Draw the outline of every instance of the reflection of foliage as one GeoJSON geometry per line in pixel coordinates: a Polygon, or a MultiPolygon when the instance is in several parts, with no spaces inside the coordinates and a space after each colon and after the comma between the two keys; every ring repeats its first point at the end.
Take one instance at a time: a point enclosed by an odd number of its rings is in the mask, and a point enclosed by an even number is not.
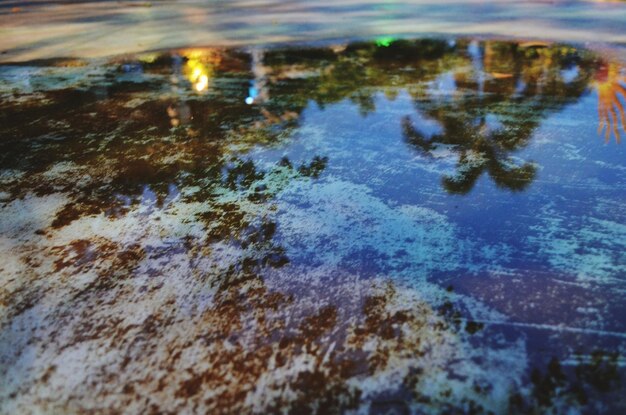
{"type": "Polygon", "coordinates": [[[271,68],[270,85],[271,95],[275,101],[272,105],[280,105],[286,103],[294,108],[303,107],[312,99],[321,107],[347,99],[359,107],[361,113],[366,114],[375,111],[374,95],[382,90],[392,98],[399,88],[408,88],[411,92],[413,85],[433,78],[439,73],[452,66],[459,60],[452,47],[447,41],[426,39],[414,41],[398,40],[380,48],[373,43],[354,43],[340,49],[315,49],[304,52],[298,49],[268,51],[263,62],[271,68]]]}
{"type": "MultiPolygon", "coordinates": [[[[485,45],[484,72],[491,75],[481,87],[476,73],[462,71],[468,65],[467,44],[425,40],[354,44],[342,49],[268,51],[270,101],[255,106],[243,103],[252,77],[247,55],[230,51],[212,51],[205,72],[213,75],[202,96],[182,88],[172,94],[171,76],[189,88],[201,79],[185,77],[185,65],[196,67],[191,58],[157,56],[140,64],[143,74],[107,75],[102,83],[88,87],[40,92],[17,105],[2,105],[2,167],[26,173],[1,187],[14,198],[61,193],[66,199],[49,228],[36,231],[51,236],[84,219],[83,230],[91,227],[90,216],[103,215],[113,223],[139,210],[152,193],[157,210],[183,209],[170,242],[159,244],[144,238],[123,244],[90,233],[41,254],[54,257],[52,274],[37,270],[16,301],[15,314],[23,313],[59,286],[46,286],[49,276],[94,272],[95,277],[68,289],[73,301],[46,314],[51,330],[48,348],[60,353],[82,342],[120,352],[116,364],[92,362],[94,381],[105,379],[100,390],[116,397],[116,404],[138,403],[145,410],[180,412],[183,400],[199,412],[216,412],[226,408],[234,412],[276,412],[289,407],[293,413],[337,413],[367,402],[373,411],[422,409],[449,412],[487,412],[494,374],[484,375],[469,355],[467,342],[484,334],[484,324],[465,320],[462,310],[449,301],[435,307],[408,290],[333,277],[330,285],[313,291],[305,282],[291,290],[273,290],[264,278],[289,264],[288,254],[279,243],[279,230],[272,216],[272,201],[290,182],[320,178],[329,161],[320,155],[298,162],[286,158],[262,165],[249,158],[250,147],[275,145],[288,137],[310,99],[322,106],[348,99],[357,104],[364,115],[374,111],[375,93],[383,92],[391,97],[405,87],[427,116],[438,121],[444,132],[429,137],[405,119],[403,125],[408,144],[428,155],[439,145],[451,145],[459,156],[458,177],[444,179],[447,190],[458,193],[468,192],[482,172],[487,172],[499,186],[522,190],[535,176],[532,164],[513,165],[508,154],[525,146],[542,118],[578,98],[588,76],[584,71],[570,83],[561,80],[559,70],[579,59],[563,49],[520,48],[504,42],[485,45]],[[428,96],[427,82],[452,69],[461,92],[445,101],[428,96]],[[172,407],[150,408],[143,398],[160,392],[180,399],[161,402],[172,407]],[[143,306],[139,314],[151,313],[138,323],[124,320],[135,301],[143,306]],[[136,373],[144,375],[146,362],[160,366],[148,379],[136,379],[136,373]],[[174,297],[160,288],[175,281],[174,297]],[[178,230],[191,223],[201,230],[196,233],[178,230]],[[188,267],[178,276],[175,267],[181,263],[188,267]],[[217,251],[227,245],[232,257],[217,251]]],[[[615,383],[614,359],[596,358],[576,372],[586,397],[592,384],[601,393],[615,383]]],[[[560,369],[552,363],[547,372],[533,375],[535,405],[551,406],[567,384],[560,369]]],[[[43,378],[59,376],[52,365],[43,378]]],[[[156,220],[141,225],[159,229],[156,220]]]]}
{"type": "Polygon", "coordinates": [[[531,375],[531,380],[534,385],[534,396],[540,406],[550,406],[555,395],[565,382],[565,378],[558,360],[554,358],[549,361],[545,375],[535,368],[531,375]]]}
{"type": "Polygon", "coordinates": [[[595,85],[598,95],[598,113],[599,119],[598,134],[605,132],[605,141],[609,142],[611,131],[615,137],[616,143],[620,142],[619,124],[621,119],[622,128],[626,133],[626,117],[624,108],[624,104],[620,101],[620,95],[623,100],[626,99],[626,76],[621,74],[621,67],[615,63],[603,63],[596,77],[595,85]]]}
{"type": "MultiPolygon", "coordinates": [[[[149,101],[129,109],[119,100],[135,97],[145,100],[147,94],[159,90],[167,97],[168,80],[149,77],[138,82],[126,79],[114,82],[106,87],[107,100],[97,102],[102,93],[102,87],[86,92],[68,90],[51,92],[44,98],[51,104],[29,108],[23,105],[16,114],[9,108],[7,118],[25,123],[43,113],[69,109],[68,117],[59,116],[58,122],[68,124],[77,132],[93,134],[96,127],[103,132],[120,134],[145,133],[150,129],[150,135],[167,136],[171,125],[181,127],[173,133],[178,138],[210,138],[213,146],[218,135],[230,141],[229,147],[239,149],[259,143],[269,144],[289,132],[308,103],[313,100],[322,107],[346,99],[355,103],[364,114],[374,111],[374,95],[382,91],[392,99],[402,87],[410,93],[427,116],[443,124],[444,131],[436,137],[428,137],[404,121],[404,130],[412,137],[407,140],[429,152],[440,144],[450,143],[459,154],[459,175],[445,179],[446,186],[455,192],[465,192],[483,171],[487,171],[498,184],[507,188],[524,188],[532,179],[535,170],[532,164],[514,165],[507,154],[524,147],[541,120],[579,97],[590,78],[588,60],[584,52],[563,46],[538,43],[484,42],[479,45],[482,67],[474,68],[469,55],[470,43],[462,40],[455,43],[433,39],[412,41],[389,39],[379,46],[374,43],[356,43],[338,48],[282,49],[266,51],[262,60],[267,74],[268,101],[258,106],[247,106],[242,100],[251,81],[251,57],[245,53],[211,49],[184,51],[172,57],[168,55],[149,55],[135,65],[124,64],[152,75],[171,75],[172,70],[180,72],[178,83],[197,82],[196,72],[208,74],[218,82],[207,88],[206,99],[199,99],[197,95],[184,93],[169,101],[165,109],[171,120],[164,117],[161,102],[149,101]],[[440,100],[427,91],[427,84],[443,73],[453,73],[456,87],[449,98],[440,100]],[[108,115],[102,119],[117,119],[125,111],[131,118],[130,123],[105,123],[88,116],[87,112],[65,107],[70,102],[81,102],[94,111],[108,115]],[[576,68],[580,71],[574,79],[566,81],[560,72],[576,68]]],[[[35,124],[15,133],[20,136],[38,134],[35,124]]]]}
{"type": "Polygon", "coordinates": [[[239,97],[245,94],[249,75],[247,71],[248,60],[236,52],[209,50],[203,52],[183,53],[183,58],[157,55],[143,57],[140,63],[122,64],[124,74],[118,79],[107,77],[103,85],[92,85],[88,88],[44,91],[34,99],[7,107],[3,115],[3,135],[11,138],[1,142],[4,157],[9,154],[24,154],[22,158],[4,158],[3,168],[20,170],[28,174],[18,182],[10,182],[3,188],[17,198],[33,191],[41,195],[59,191],[67,191],[71,201],[58,214],[53,226],[62,227],[83,216],[104,213],[115,216],[123,214],[133,205],[138,203],[146,190],[155,193],[158,206],[168,197],[171,187],[199,186],[199,190],[181,195],[182,199],[201,201],[219,209],[217,197],[228,191],[244,194],[251,201],[261,202],[274,194],[290,180],[299,177],[317,177],[325,167],[325,158],[317,157],[286,174],[279,175],[282,182],[260,170],[250,160],[231,163],[232,156],[246,151],[254,145],[269,145],[288,136],[289,123],[279,119],[268,121],[266,110],[247,105],[239,97]],[[211,65],[212,74],[221,82],[228,80],[227,88],[214,86],[201,98],[189,91],[178,89],[173,96],[168,91],[172,77],[180,76],[176,83],[186,82],[181,73],[181,58],[185,72],[201,64],[211,65]],[[39,175],[65,161],[73,173],[53,175],[54,188],[43,188],[39,175]],[[89,174],[88,179],[75,184],[75,174],[89,174]],[[273,180],[272,194],[268,193],[266,180],[273,180]]]}
{"type": "Polygon", "coordinates": [[[443,131],[428,137],[411,124],[409,117],[403,120],[403,129],[407,142],[427,155],[439,146],[444,145],[452,146],[453,151],[459,154],[456,176],[446,177],[442,181],[448,192],[463,194],[469,192],[483,172],[487,172],[498,186],[512,190],[523,190],[533,181],[536,168],[532,163],[517,165],[511,161],[509,154],[525,146],[542,119],[549,113],[556,111],[582,94],[589,78],[584,66],[576,78],[567,82],[562,79],[561,72],[564,68],[574,65],[580,59],[572,49],[558,47],[542,48],[522,48],[514,44],[498,42],[486,42],[481,56],[483,68],[476,68],[472,71],[463,70],[455,72],[456,89],[443,97],[430,97],[427,91],[417,104],[427,116],[438,122],[443,131]],[[484,77],[483,85],[479,80],[484,77]]]}
{"type": "MultiPolygon", "coordinates": [[[[589,356],[578,356],[576,365],[573,370],[563,366],[557,358],[552,358],[548,363],[544,371],[535,368],[531,373],[532,395],[525,399],[518,393],[511,395],[511,407],[514,412],[531,413],[538,412],[539,407],[543,411],[553,410],[557,413],[564,413],[575,408],[585,407],[593,400],[617,390],[620,380],[617,363],[619,355],[615,353],[606,353],[597,349],[589,356]]],[[[623,402],[613,402],[617,405],[623,405],[623,402]]]]}
{"type": "Polygon", "coordinates": [[[512,130],[510,134],[496,133],[484,137],[483,132],[486,128],[486,123],[484,119],[474,128],[470,130],[471,122],[467,119],[463,120],[458,118],[465,117],[466,113],[459,112],[459,116],[446,117],[442,122],[445,133],[435,135],[428,140],[412,126],[409,119],[405,118],[403,122],[403,128],[407,143],[427,153],[435,149],[437,144],[450,144],[455,146],[455,151],[460,152],[456,177],[445,177],[443,181],[444,187],[451,193],[465,194],[471,190],[483,171],[487,171],[497,185],[513,190],[524,190],[533,179],[535,174],[535,166],[529,163],[519,166],[514,165],[507,160],[502,160],[503,149],[500,145],[502,141],[506,142],[510,139],[522,138],[518,131],[512,130]]]}
{"type": "Polygon", "coordinates": [[[265,64],[271,68],[269,85],[274,102],[270,105],[288,105],[303,108],[309,100],[314,100],[320,107],[346,99],[355,103],[364,115],[375,110],[374,95],[382,91],[391,99],[404,87],[415,100],[417,108],[440,125],[443,131],[430,136],[420,131],[420,125],[414,127],[407,116],[402,121],[403,130],[408,143],[425,154],[432,154],[438,147],[449,146],[459,157],[456,175],[443,178],[443,185],[449,192],[463,194],[469,192],[483,172],[487,172],[498,186],[512,190],[524,190],[535,178],[536,166],[532,163],[515,164],[510,154],[524,148],[543,119],[578,99],[584,92],[591,77],[591,58],[588,53],[564,46],[537,42],[521,44],[494,41],[471,44],[466,41],[451,43],[440,40],[390,40],[383,45],[359,43],[340,49],[316,49],[303,54],[298,50],[277,50],[266,53],[265,64]],[[450,91],[433,90],[431,82],[445,72],[453,75],[454,89],[450,91]],[[575,75],[569,79],[564,73],[569,71],[575,75]]]}

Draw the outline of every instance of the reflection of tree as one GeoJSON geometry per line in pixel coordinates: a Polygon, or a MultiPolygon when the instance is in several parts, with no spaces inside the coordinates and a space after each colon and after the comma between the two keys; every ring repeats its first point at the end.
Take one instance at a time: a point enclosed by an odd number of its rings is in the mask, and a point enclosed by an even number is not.
{"type": "MultiPolygon", "coordinates": [[[[470,191],[479,177],[486,171],[498,186],[512,190],[523,190],[528,186],[535,176],[535,166],[531,163],[526,163],[520,166],[513,164],[506,155],[507,148],[502,145],[506,143],[512,150],[516,149],[519,143],[527,140],[529,135],[521,136],[519,130],[498,131],[487,133],[487,122],[483,116],[476,125],[465,113],[457,112],[464,115],[447,117],[439,119],[445,132],[441,134],[437,134],[428,139],[418,132],[412,125],[408,117],[403,120],[403,129],[407,142],[427,154],[436,148],[438,144],[454,145],[455,152],[459,153],[456,176],[443,178],[443,186],[451,193],[465,194],[470,191]]],[[[523,133],[529,134],[533,130],[528,130],[523,133]]]]}
{"type": "MultiPolygon", "coordinates": [[[[459,194],[470,190],[478,176],[486,171],[499,185],[511,189],[524,188],[535,174],[532,164],[512,165],[508,154],[525,146],[542,118],[577,98],[587,79],[584,71],[568,83],[561,80],[559,70],[570,63],[570,54],[547,49],[523,49],[507,43],[487,43],[480,73],[461,70],[469,65],[468,44],[429,40],[392,42],[379,47],[365,43],[334,49],[267,52],[263,99],[250,106],[245,102],[253,76],[248,55],[230,51],[211,51],[206,59],[199,55],[158,56],[137,64],[145,76],[105,77],[104,82],[84,88],[42,92],[3,111],[3,166],[26,173],[1,188],[15,197],[60,193],[67,199],[49,228],[38,230],[51,238],[83,220],[80,238],[34,253],[53,269],[38,268],[23,277],[25,288],[6,301],[13,311],[8,319],[25,312],[53,290],[68,290],[71,303],[44,310],[48,331],[32,341],[55,353],[81,357],[85,353],[70,353],[87,341],[94,350],[112,350],[110,361],[88,361],[90,380],[76,385],[71,409],[81,408],[80,396],[89,395],[91,381],[101,384],[98,394],[115,396],[115,405],[137,404],[146,412],[178,412],[192,407],[198,412],[277,412],[289,407],[293,413],[337,413],[367,402],[372,408],[448,412],[488,411],[496,372],[471,350],[469,336],[481,336],[483,324],[469,321],[451,300],[437,307],[410,290],[334,274],[328,286],[312,290],[295,270],[276,287],[267,282],[269,276],[291,266],[272,213],[272,199],[291,182],[318,179],[326,168],[329,159],[316,155],[300,163],[287,158],[261,166],[247,155],[250,147],[276,144],[289,135],[310,99],[323,106],[349,98],[365,114],[375,111],[374,95],[382,91],[392,98],[399,88],[407,88],[425,115],[439,122],[444,132],[429,136],[405,119],[402,123],[409,145],[429,155],[438,145],[451,145],[459,156],[459,179],[446,178],[446,188],[459,194]],[[168,243],[131,234],[132,242],[123,244],[93,233],[93,216],[104,214],[111,223],[137,213],[147,194],[154,194],[156,208],[173,211],[168,220],[178,219],[168,243]],[[442,100],[431,97],[426,83],[453,69],[459,93],[442,100]],[[139,304],[141,321],[125,320],[135,302],[139,304]],[[144,398],[161,394],[178,398],[154,403],[144,398]],[[67,288],[64,281],[91,273],[67,288]],[[181,232],[190,223],[202,231],[181,232]],[[171,260],[184,271],[166,267],[171,260]],[[154,370],[146,379],[145,364],[154,370]]],[[[561,388],[566,383],[556,370],[532,377],[539,389],[561,388]]],[[[40,377],[43,384],[62,385],[64,374],[51,363],[40,377]]],[[[582,380],[607,378],[612,386],[614,371],[591,367],[580,372],[582,380]]],[[[139,217],[125,223],[158,229],[158,220],[139,217]]],[[[536,400],[546,407],[552,402],[551,392],[537,392],[536,400]]],[[[496,402],[495,412],[505,412],[507,403],[496,402]]]]}
{"type": "Polygon", "coordinates": [[[562,71],[575,65],[579,59],[574,50],[560,47],[523,48],[511,43],[487,42],[481,47],[474,45],[473,57],[473,66],[455,70],[455,89],[440,96],[432,96],[436,91],[424,91],[416,104],[427,117],[437,121],[443,131],[429,136],[414,127],[408,117],[403,120],[403,130],[407,143],[426,155],[431,154],[438,146],[447,145],[459,156],[456,175],[445,177],[442,182],[448,192],[463,194],[469,192],[483,172],[487,172],[498,186],[512,190],[523,190],[533,181],[536,168],[530,161],[520,165],[513,162],[510,154],[526,146],[543,118],[575,100],[583,93],[589,77],[584,65],[575,66],[579,72],[574,78],[567,81],[563,79],[562,71]]]}
{"type": "Polygon", "coordinates": [[[109,77],[101,84],[95,83],[86,88],[45,91],[43,100],[34,99],[6,109],[3,133],[12,139],[3,141],[3,154],[25,154],[22,158],[8,158],[2,167],[18,169],[28,173],[24,179],[5,188],[16,197],[34,191],[41,195],[63,190],[68,192],[69,202],[57,215],[54,226],[62,227],[83,216],[101,213],[121,215],[140,200],[145,189],[155,193],[158,205],[168,196],[170,186],[200,186],[200,190],[190,194],[181,194],[182,199],[202,201],[217,209],[217,195],[227,191],[244,193],[249,199],[260,202],[272,196],[267,192],[277,192],[275,176],[282,175],[282,186],[294,178],[319,175],[325,166],[324,158],[318,157],[300,166],[278,166],[270,172],[259,171],[251,162],[230,161],[256,145],[270,144],[286,137],[292,127],[294,114],[284,118],[272,118],[263,107],[251,106],[244,102],[250,77],[248,56],[244,54],[219,50],[196,50],[170,55],[147,55],[136,63],[121,63],[119,79],[109,77]],[[41,186],[41,174],[59,162],[69,162],[76,174],[88,174],[88,179],[75,186],[75,177],[70,174],[46,179],[54,181],[54,187],[41,186]],[[217,86],[207,80],[201,96],[197,94],[200,73],[216,79],[217,86]],[[273,187],[263,184],[265,179],[273,181],[273,187]],[[33,137],[44,137],[34,146],[33,137]]]}
{"type": "MultiPolygon", "coordinates": [[[[581,408],[588,408],[591,402],[604,399],[617,391],[619,395],[620,377],[618,371],[618,353],[608,353],[598,349],[587,356],[577,355],[575,367],[564,366],[558,358],[551,358],[544,370],[536,368],[531,371],[532,394],[526,397],[518,393],[514,393],[511,397],[511,410],[516,413],[532,413],[552,411],[556,413],[579,412],[581,408]]],[[[613,403],[615,409],[624,406],[623,397],[618,397],[613,403]]]]}
{"type": "Polygon", "coordinates": [[[322,107],[348,99],[360,108],[361,113],[365,114],[375,111],[374,95],[382,91],[392,98],[400,88],[407,88],[410,92],[414,90],[417,83],[432,79],[439,73],[451,67],[460,58],[454,52],[455,48],[446,41],[425,39],[416,41],[398,40],[384,47],[378,46],[374,43],[354,43],[341,48],[324,48],[307,50],[295,49],[268,51],[265,55],[264,63],[271,69],[269,86],[272,99],[271,105],[287,105],[293,108],[304,108],[311,99],[322,107]]]}
{"type": "Polygon", "coordinates": [[[624,108],[624,104],[620,101],[620,95],[622,100],[626,100],[626,76],[622,75],[620,66],[615,63],[603,63],[600,68],[596,76],[594,84],[598,94],[598,112],[599,120],[598,133],[601,134],[604,130],[605,136],[605,141],[608,142],[612,132],[615,137],[616,143],[620,142],[619,124],[621,119],[622,128],[626,133],[626,117],[624,108]]]}
{"type": "Polygon", "coordinates": [[[322,107],[346,99],[355,103],[364,115],[375,110],[374,95],[381,92],[393,99],[402,87],[416,100],[416,105],[422,113],[439,124],[443,131],[429,136],[404,117],[402,124],[407,143],[430,156],[438,146],[448,145],[458,156],[457,175],[444,177],[443,184],[448,191],[461,194],[469,192],[483,172],[487,172],[498,186],[512,190],[524,190],[534,178],[536,167],[531,162],[514,163],[511,154],[525,147],[542,120],[576,100],[583,94],[590,79],[592,67],[589,53],[568,47],[537,42],[516,44],[511,42],[475,42],[459,41],[455,43],[440,40],[398,41],[389,40],[380,45],[360,43],[341,48],[316,49],[303,52],[296,50],[279,50],[266,53],[264,61],[269,68],[270,105],[303,108],[312,99],[322,107]],[[451,74],[452,90],[437,90],[434,81],[443,74],[451,74]]]}

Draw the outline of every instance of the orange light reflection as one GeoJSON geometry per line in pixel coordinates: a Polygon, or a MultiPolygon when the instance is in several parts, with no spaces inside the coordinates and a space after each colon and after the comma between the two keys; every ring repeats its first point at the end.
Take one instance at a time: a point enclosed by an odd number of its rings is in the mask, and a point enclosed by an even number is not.
{"type": "Polygon", "coordinates": [[[626,100],[626,77],[622,74],[620,65],[613,63],[605,63],[600,68],[596,76],[595,87],[598,93],[598,113],[599,119],[598,134],[604,133],[606,142],[610,141],[611,131],[615,137],[617,143],[620,143],[620,121],[621,119],[622,130],[626,133],[626,117],[624,107],[622,100],[626,100]]]}

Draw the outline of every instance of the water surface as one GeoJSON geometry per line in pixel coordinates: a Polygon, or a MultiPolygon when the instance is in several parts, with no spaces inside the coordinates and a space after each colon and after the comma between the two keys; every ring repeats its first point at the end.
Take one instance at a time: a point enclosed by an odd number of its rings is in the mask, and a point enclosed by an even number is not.
{"type": "Polygon", "coordinates": [[[406,40],[384,37],[371,42],[249,49],[199,48],[146,53],[104,60],[52,59],[0,66],[0,405],[2,412],[94,412],[357,413],[620,413],[625,410],[626,296],[626,151],[624,146],[626,83],[624,50],[597,51],[567,44],[450,38],[406,40]]]}

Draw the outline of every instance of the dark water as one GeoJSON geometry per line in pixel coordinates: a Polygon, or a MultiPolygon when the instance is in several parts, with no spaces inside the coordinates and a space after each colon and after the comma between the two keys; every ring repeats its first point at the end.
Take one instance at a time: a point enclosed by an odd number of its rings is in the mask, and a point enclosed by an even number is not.
{"type": "Polygon", "coordinates": [[[370,42],[280,49],[200,49],[142,54],[105,61],[61,59],[0,66],[0,412],[261,413],[544,413],[624,413],[626,336],[626,150],[619,137],[625,135],[626,75],[623,50],[602,52],[562,44],[461,39],[379,40],[370,42]]]}

